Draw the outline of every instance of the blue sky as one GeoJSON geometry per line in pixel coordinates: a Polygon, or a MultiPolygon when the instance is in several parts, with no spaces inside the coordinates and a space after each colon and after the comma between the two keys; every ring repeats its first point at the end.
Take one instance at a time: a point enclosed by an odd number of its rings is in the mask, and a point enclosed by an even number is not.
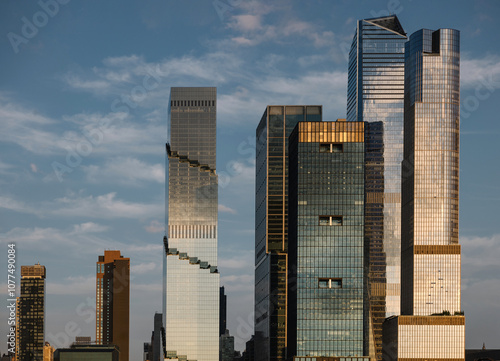
{"type": "MultiPolygon", "coordinates": [[[[500,199],[498,143],[500,128],[498,117],[500,98],[500,45],[497,34],[500,2],[493,0],[463,1],[320,1],[277,0],[272,2],[247,0],[189,1],[154,0],[148,1],[62,1],[48,7],[36,2],[0,1],[0,245],[5,256],[8,242],[17,244],[17,266],[39,262],[47,267],[46,340],[60,347],[77,335],[95,336],[93,313],[95,290],[95,262],[105,249],[120,249],[123,255],[131,258],[131,359],[142,359],[142,343],[150,338],[155,311],[161,311],[162,245],[164,210],[164,144],[167,138],[167,102],[171,86],[216,86],[218,90],[218,122],[217,167],[220,179],[219,234],[219,266],[228,297],[228,323],[239,350],[252,333],[254,229],[254,131],[267,104],[323,104],[325,121],[346,117],[347,55],[357,20],[396,13],[408,35],[421,28],[455,28],[461,30],[461,85],[462,89],[460,234],[462,247],[462,306],[467,317],[467,348],[498,347],[500,280],[500,229],[498,222],[500,199]]],[[[0,330],[7,330],[5,307],[0,315],[0,330]]],[[[0,270],[7,270],[6,257],[2,256],[0,270]]],[[[6,342],[1,341],[0,352],[6,352],[6,342]]],[[[6,290],[6,280],[1,280],[0,288],[6,290]]]]}

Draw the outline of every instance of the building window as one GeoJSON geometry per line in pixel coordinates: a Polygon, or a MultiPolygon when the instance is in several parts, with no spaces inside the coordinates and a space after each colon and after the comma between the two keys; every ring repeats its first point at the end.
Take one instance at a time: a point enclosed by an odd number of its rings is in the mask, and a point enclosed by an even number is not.
{"type": "Polygon", "coordinates": [[[338,289],[342,288],[342,278],[319,278],[318,281],[318,288],[338,289]]]}
{"type": "Polygon", "coordinates": [[[343,224],[343,220],[342,216],[319,216],[319,225],[322,226],[342,226],[343,224]]]}
{"type": "Polygon", "coordinates": [[[343,143],[320,143],[319,146],[319,151],[322,153],[342,153],[343,151],[343,143]]]}

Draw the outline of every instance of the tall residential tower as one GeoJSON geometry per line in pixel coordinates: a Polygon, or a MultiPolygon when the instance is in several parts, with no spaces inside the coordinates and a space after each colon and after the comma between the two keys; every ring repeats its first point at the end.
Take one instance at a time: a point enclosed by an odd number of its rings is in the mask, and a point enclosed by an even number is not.
{"type": "Polygon", "coordinates": [[[369,354],[372,358],[381,359],[382,351],[382,324],[385,318],[400,313],[400,270],[401,258],[400,254],[401,236],[401,163],[403,157],[404,81],[404,50],[407,37],[397,17],[394,15],[358,21],[349,56],[347,106],[347,121],[382,122],[383,145],[377,151],[381,155],[371,159],[367,164],[365,215],[366,264],[368,269],[367,298],[365,337],[369,354]]]}
{"type": "Polygon", "coordinates": [[[130,307],[130,258],[124,258],[118,250],[105,250],[103,255],[98,257],[96,273],[96,344],[105,345],[115,345],[119,347],[120,351],[120,360],[128,361],[129,357],[129,329],[130,307]]]}
{"type": "Polygon", "coordinates": [[[216,87],[173,87],[171,91],[169,110],[169,138],[166,147],[167,156],[166,173],[166,235],[164,239],[163,323],[165,328],[166,357],[183,356],[190,360],[207,361],[217,361],[219,357],[219,277],[217,265],[218,182],[216,172],[216,87]]]}
{"type": "Polygon", "coordinates": [[[440,29],[435,31],[424,29],[412,34],[405,50],[405,122],[402,203],[402,283],[401,316],[391,318],[384,323],[384,356],[385,360],[429,359],[452,360],[465,360],[465,318],[461,310],[461,249],[459,243],[459,123],[460,91],[459,87],[460,37],[459,31],[451,29],[440,29]]]}

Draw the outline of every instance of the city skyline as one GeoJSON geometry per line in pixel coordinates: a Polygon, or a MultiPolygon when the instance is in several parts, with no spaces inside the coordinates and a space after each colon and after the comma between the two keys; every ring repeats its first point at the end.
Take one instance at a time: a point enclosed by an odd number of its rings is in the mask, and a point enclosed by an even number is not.
{"type": "MultiPolygon", "coordinates": [[[[498,3],[488,1],[464,2],[445,11],[445,4],[437,4],[429,15],[420,4],[402,1],[392,10],[386,2],[361,3],[355,8],[346,4],[261,3],[252,1],[235,4],[220,16],[211,3],[198,3],[193,10],[182,4],[152,4],[134,12],[114,4],[92,7],[74,3],[60,4],[56,14],[15,52],[6,35],[0,43],[4,51],[1,96],[3,154],[0,169],[2,183],[1,246],[14,241],[19,249],[17,266],[39,262],[47,267],[47,333],[63,338],[64,326],[74,321],[81,335],[94,335],[95,321],[89,321],[95,286],[95,250],[118,249],[131,258],[131,356],[137,357],[150,334],[154,311],[161,312],[161,239],[163,235],[164,151],[169,86],[217,86],[219,95],[218,157],[220,181],[219,267],[228,298],[228,326],[239,350],[252,333],[253,255],[254,130],[263,109],[269,104],[323,104],[325,121],[344,116],[346,107],[348,53],[357,20],[395,12],[408,35],[421,28],[455,28],[462,31],[462,101],[461,224],[463,308],[467,316],[467,348],[478,348],[484,340],[489,348],[495,341],[487,331],[497,322],[498,306],[489,301],[498,298],[497,246],[500,232],[494,221],[499,191],[494,181],[499,173],[493,145],[499,130],[495,120],[500,84],[500,52],[493,36],[495,14],[499,13],[498,3]],[[96,32],[80,30],[89,29],[88,16],[98,10],[103,13],[93,23],[96,32]],[[65,167],[61,183],[53,169],[54,161],[65,167]],[[98,31],[105,22],[119,27],[121,35],[108,30],[98,31]],[[85,134],[93,138],[92,149],[85,148],[85,134]],[[111,16],[114,10],[127,19],[126,24],[111,16]],[[175,35],[174,28],[184,29],[184,36],[175,35]],[[101,121],[103,133],[96,131],[101,121]]],[[[22,32],[23,16],[31,21],[40,8],[38,4],[15,4],[3,2],[1,14],[13,14],[0,24],[3,34],[22,32]]]]}

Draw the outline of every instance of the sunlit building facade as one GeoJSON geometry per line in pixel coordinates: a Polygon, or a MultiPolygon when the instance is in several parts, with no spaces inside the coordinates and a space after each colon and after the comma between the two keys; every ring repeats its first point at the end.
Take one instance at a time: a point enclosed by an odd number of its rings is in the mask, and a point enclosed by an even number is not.
{"type": "Polygon", "coordinates": [[[130,258],[124,258],[119,250],[105,250],[103,255],[98,256],[98,260],[96,264],[96,344],[101,345],[115,345],[119,347],[120,351],[120,360],[129,361],[129,335],[130,303],[130,258]]]}
{"type": "Polygon", "coordinates": [[[288,356],[320,356],[325,357],[348,356],[364,357],[364,299],[365,281],[364,258],[364,227],[365,131],[363,122],[347,122],[343,119],[335,122],[299,122],[290,137],[289,160],[289,290],[288,356]]]}
{"type": "Polygon", "coordinates": [[[298,122],[305,121],[321,122],[322,118],[322,106],[313,105],[309,106],[300,105],[296,106],[275,105],[267,107],[256,130],[256,191],[255,214],[255,360],[260,361],[286,360],[287,327],[287,283],[288,261],[287,255],[288,247],[288,138],[298,122]]]}
{"type": "Polygon", "coordinates": [[[45,285],[46,271],[45,266],[37,264],[32,266],[21,266],[20,295],[17,300],[16,351],[16,360],[21,361],[43,361],[44,357],[45,315],[45,285]]]}
{"type": "Polygon", "coordinates": [[[219,276],[217,268],[217,252],[218,184],[216,170],[216,87],[173,87],[171,91],[169,109],[169,135],[166,147],[166,234],[164,240],[163,322],[165,330],[165,350],[167,357],[175,357],[200,361],[217,361],[219,357],[219,276]]]}
{"type": "Polygon", "coordinates": [[[424,29],[412,34],[405,50],[405,121],[402,206],[402,288],[401,312],[403,316],[390,318],[384,325],[384,355],[386,360],[420,359],[463,360],[465,356],[465,319],[461,310],[460,270],[461,252],[459,241],[459,108],[460,36],[459,31],[451,29],[440,29],[435,31],[424,29]]]}
{"type": "Polygon", "coordinates": [[[368,177],[372,183],[367,186],[365,209],[365,237],[367,244],[366,262],[368,270],[367,298],[369,302],[367,312],[366,343],[371,357],[381,360],[382,324],[385,318],[400,313],[400,286],[401,202],[401,162],[403,158],[404,80],[404,48],[407,37],[396,15],[389,16],[358,21],[349,56],[347,106],[347,121],[382,122],[383,147],[380,148],[380,156],[372,159],[367,165],[374,172],[379,173],[374,177],[368,177]]]}

